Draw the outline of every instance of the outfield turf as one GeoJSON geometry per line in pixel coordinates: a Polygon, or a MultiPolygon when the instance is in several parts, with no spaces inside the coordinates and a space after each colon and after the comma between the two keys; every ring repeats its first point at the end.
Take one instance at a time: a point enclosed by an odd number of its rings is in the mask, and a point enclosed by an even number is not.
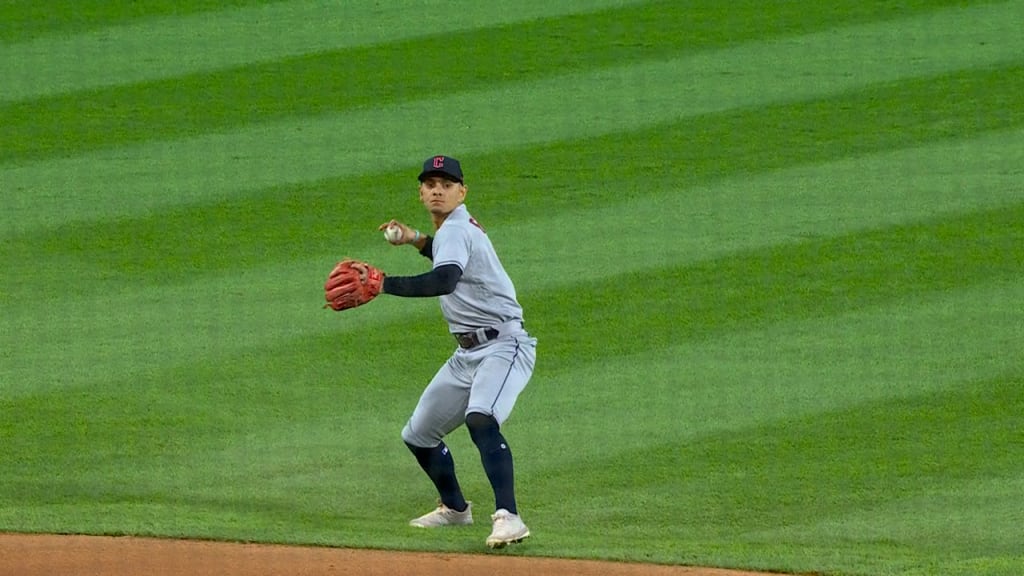
{"type": "MultiPolygon", "coordinates": [[[[429,228],[414,189],[419,162],[437,152],[459,157],[467,173],[469,208],[486,227],[518,289],[528,328],[539,339],[537,371],[505,429],[516,456],[520,507],[535,536],[510,554],[615,559],[842,575],[1024,575],[1024,73],[1024,1],[760,2],[582,0],[434,1],[205,0],[128,2],[11,0],[0,9],[0,531],[136,534],[477,553],[487,533],[409,531],[404,522],[432,506],[435,495],[398,436],[421,390],[453,348],[435,301],[382,298],[343,315],[322,310],[322,282],[337,258],[362,257],[392,274],[419,274],[428,264],[412,250],[386,246],[375,226],[391,217],[429,228]]],[[[460,430],[450,440],[468,498],[487,511],[490,491],[469,438],[460,430]]]]}

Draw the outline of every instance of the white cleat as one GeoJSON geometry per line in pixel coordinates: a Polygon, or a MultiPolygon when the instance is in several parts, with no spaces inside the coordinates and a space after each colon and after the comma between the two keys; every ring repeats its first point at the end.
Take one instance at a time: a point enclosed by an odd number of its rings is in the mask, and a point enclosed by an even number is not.
{"type": "Polygon", "coordinates": [[[530,532],[528,528],[518,515],[510,513],[507,509],[499,509],[491,516],[493,523],[493,529],[491,534],[486,540],[486,545],[491,548],[498,549],[503,548],[509,544],[522,542],[526,538],[530,536],[530,532]]]}
{"type": "Polygon", "coordinates": [[[439,503],[438,507],[434,510],[409,522],[410,526],[422,528],[433,528],[445,526],[467,525],[471,525],[473,521],[471,509],[471,502],[467,502],[467,508],[463,511],[457,511],[447,507],[443,503],[439,503]]]}

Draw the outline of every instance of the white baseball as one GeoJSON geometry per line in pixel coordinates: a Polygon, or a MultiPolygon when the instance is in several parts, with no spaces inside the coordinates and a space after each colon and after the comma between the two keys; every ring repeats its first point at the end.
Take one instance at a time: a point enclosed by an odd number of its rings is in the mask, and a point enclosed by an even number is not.
{"type": "Polygon", "coordinates": [[[389,242],[394,243],[401,241],[403,234],[401,227],[397,226],[390,226],[385,229],[384,233],[385,237],[389,242]]]}

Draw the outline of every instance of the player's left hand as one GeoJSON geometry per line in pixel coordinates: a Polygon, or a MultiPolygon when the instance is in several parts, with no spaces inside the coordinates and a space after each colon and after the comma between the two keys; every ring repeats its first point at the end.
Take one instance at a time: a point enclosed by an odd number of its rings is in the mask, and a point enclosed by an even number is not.
{"type": "Polygon", "coordinates": [[[345,259],[337,264],[331,272],[324,286],[327,305],[335,311],[340,311],[360,306],[372,300],[380,293],[385,275],[381,270],[367,263],[350,259],[345,259]]]}

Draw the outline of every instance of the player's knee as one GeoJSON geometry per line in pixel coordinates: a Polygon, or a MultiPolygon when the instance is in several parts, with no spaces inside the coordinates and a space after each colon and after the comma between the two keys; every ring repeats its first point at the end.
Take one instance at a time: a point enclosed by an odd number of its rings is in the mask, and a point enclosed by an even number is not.
{"type": "Polygon", "coordinates": [[[473,442],[483,450],[489,449],[504,442],[499,430],[499,426],[494,416],[476,412],[472,412],[466,416],[466,424],[473,442]]]}
{"type": "Polygon", "coordinates": [[[425,435],[416,433],[410,425],[407,423],[401,432],[401,437],[405,444],[411,447],[429,447],[438,443],[425,435]]]}
{"type": "Polygon", "coordinates": [[[497,421],[492,415],[485,414],[478,412],[472,412],[466,415],[465,422],[467,427],[472,434],[474,430],[482,432],[492,428],[496,430],[499,428],[497,421]]]}

